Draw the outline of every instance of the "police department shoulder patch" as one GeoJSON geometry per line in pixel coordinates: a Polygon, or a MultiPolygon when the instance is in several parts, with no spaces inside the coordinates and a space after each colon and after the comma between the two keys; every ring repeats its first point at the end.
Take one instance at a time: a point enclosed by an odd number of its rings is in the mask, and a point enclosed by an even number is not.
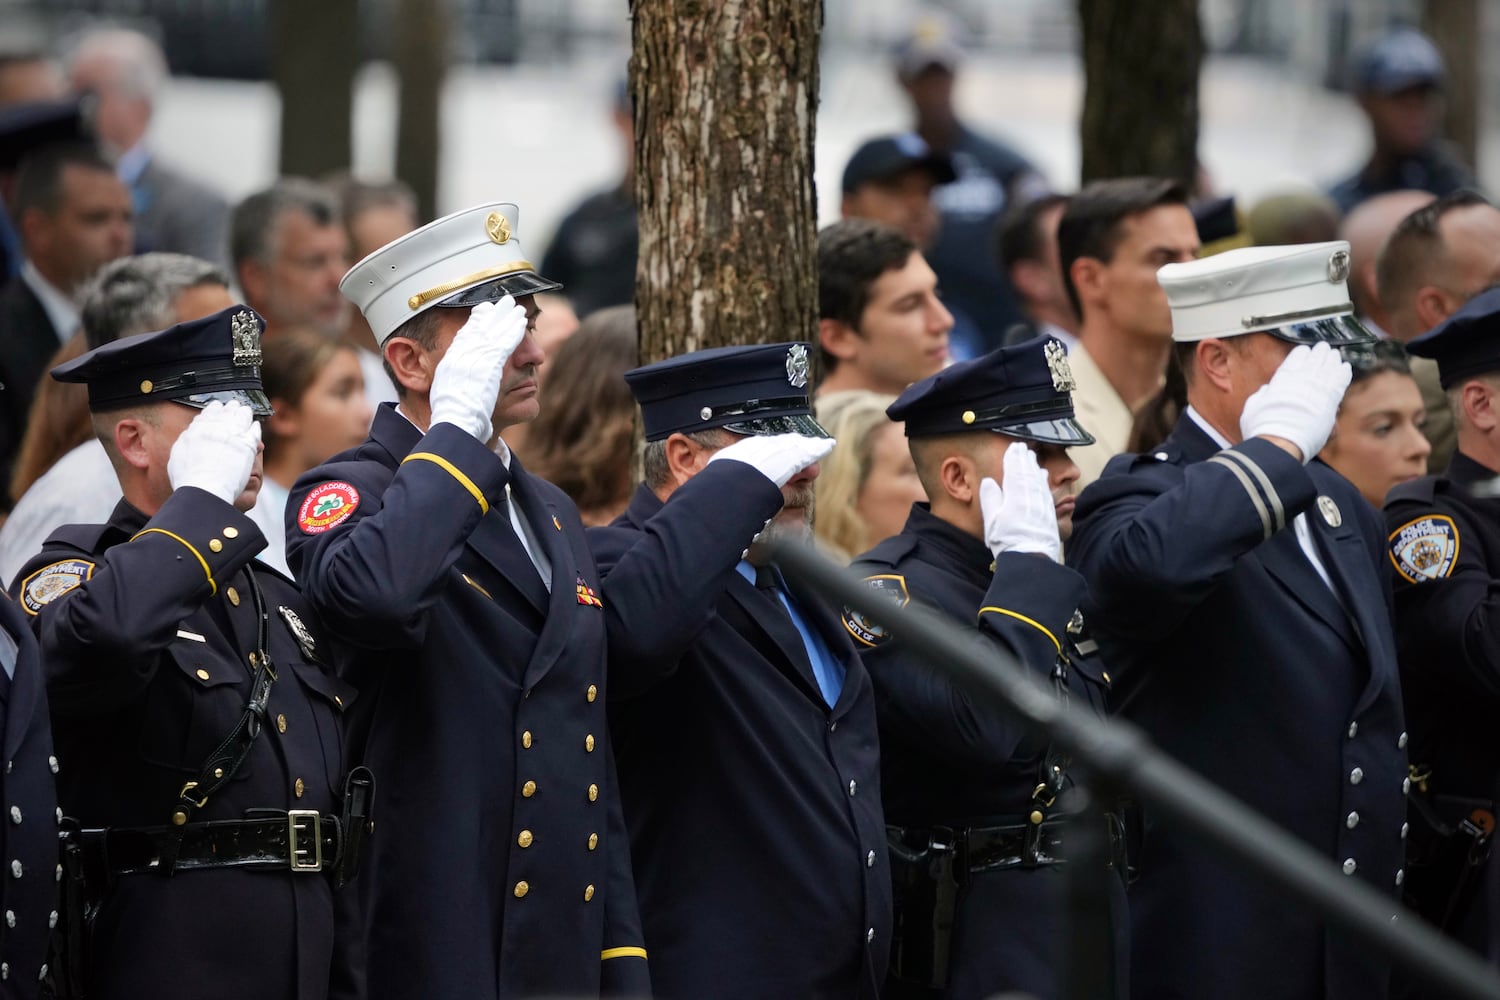
{"type": "Polygon", "coordinates": [[[341,481],[330,481],[313,488],[304,499],[299,509],[298,526],[305,534],[318,534],[330,529],[345,520],[355,512],[360,502],[360,494],[351,484],[341,481]]]}
{"type": "MultiPolygon", "coordinates": [[[[843,613],[843,623],[847,631],[859,642],[867,646],[877,646],[890,639],[890,634],[884,627],[862,614],[846,607],[843,613]]],[[[897,607],[903,607],[909,603],[909,595],[904,577],[892,573],[867,577],[865,582],[868,587],[889,600],[897,607]]]]}
{"type": "Polygon", "coordinates": [[[37,615],[43,607],[74,589],[91,578],[96,564],[86,560],[74,558],[53,563],[39,569],[27,577],[21,587],[21,603],[30,615],[37,615]]]}
{"type": "Polygon", "coordinates": [[[1412,583],[1422,583],[1450,576],[1455,565],[1460,543],[1455,523],[1450,516],[1432,514],[1411,520],[1394,530],[1389,536],[1390,556],[1398,572],[1403,578],[1412,583]]]}

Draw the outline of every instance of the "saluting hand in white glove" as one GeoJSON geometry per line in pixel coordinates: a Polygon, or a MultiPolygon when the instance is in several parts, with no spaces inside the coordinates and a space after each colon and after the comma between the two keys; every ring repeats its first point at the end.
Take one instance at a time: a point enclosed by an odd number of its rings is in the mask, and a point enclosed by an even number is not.
{"type": "Polygon", "coordinates": [[[979,496],[986,544],[995,556],[1008,551],[1039,554],[1056,561],[1061,561],[1061,542],[1048,474],[1040,465],[1031,449],[1025,443],[1015,442],[1007,448],[1003,461],[1004,487],[988,476],[980,482],[979,496]]]}
{"type": "Polygon", "coordinates": [[[505,364],[526,335],[528,323],[525,310],[508,295],[493,303],[486,302],[473,307],[470,316],[454,337],[434,373],[430,394],[431,414],[430,424],[449,423],[459,427],[481,442],[488,442],[493,433],[492,416],[499,395],[505,364]]]}
{"type": "Polygon", "coordinates": [[[170,450],[167,468],[168,478],[174,490],[186,487],[197,487],[230,504],[247,486],[261,442],[261,428],[249,406],[240,401],[222,402],[216,400],[208,404],[181,433],[170,450]]]}
{"type": "Polygon", "coordinates": [[[738,441],[716,452],[709,460],[709,464],[721,460],[737,461],[750,466],[763,474],[779,488],[783,487],[798,474],[819,461],[832,451],[835,441],[831,438],[816,438],[792,433],[764,436],[751,436],[738,441]]]}
{"type": "Polygon", "coordinates": [[[1310,347],[1303,345],[1294,348],[1283,361],[1271,379],[1248,399],[1241,414],[1240,427],[1243,438],[1274,437],[1288,441],[1299,450],[1301,462],[1307,463],[1323,448],[1333,430],[1339,406],[1351,381],[1352,371],[1337,350],[1323,342],[1310,347]]]}

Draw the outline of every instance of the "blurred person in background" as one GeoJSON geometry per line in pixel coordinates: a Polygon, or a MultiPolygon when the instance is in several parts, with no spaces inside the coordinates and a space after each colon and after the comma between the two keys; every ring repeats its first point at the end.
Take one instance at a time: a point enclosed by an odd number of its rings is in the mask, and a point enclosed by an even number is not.
{"type": "Polygon", "coordinates": [[[577,315],[581,319],[601,308],[633,302],[638,251],[638,229],[634,187],[634,140],[632,106],[627,81],[621,77],[615,88],[610,109],[610,122],[621,153],[623,168],[621,178],[607,189],[591,194],[565,214],[542,260],[542,271],[562,283],[577,315]]]}
{"type": "Polygon", "coordinates": [[[1048,182],[1024,156],[1004,143],[977,133],[960,121],[954,105],[954,92],[964,55],[955,23],[945,14],[935,11],[922,14],[894,51],[897,81],[910,101],[916,134],[936,153],[950,160],[956,179],[932,193],[941,220],[935,243],[922,245],[947,295],[950,310],[965,316],[975,326],[976,338],[971,357],[998,347],[1008,328],[1027,319],[1014,290],[991,252],[996,224],[1007,208],[1049,192],[1048,182]]]}
{"type": "Polygon", "coordinates": [[[1382,338],[1389,337],[1390,319],[1378,295],[1376,267],[1381,250],[1402,219],[1435,199],[1429,192],[1413,190],[1399,190],[1373,196],[1357,206],[1341,221],[1337,237],[1350,243],[1351,265],[1349,288],[1356,315],[1371,332],[1382,338]]]}
{"type": "Polygon", "coordinates": [[[1077,345],[1068,355],[1076,385],[1072,397],[1080,422],[1088,428],[1096,443],[1069,452],[1081,471],[1075,488],[1078,492],[1099,477],[1110,458],[1126,450],[1136,411],[1161,390],[1171,351],[1172,319],[1166,297],[1155,276],[1160,266],[1194,259],[1201,248],[1196,225],[1188,208],[1186,189],[1174,180],[1141,177],[1093,182],[1071,198],[1059,222],[1058,241],[1065,291],[1081,318],[1077,345]]]}
{"type": "Polygon", "coordinates": [[[326,186],[304,178],[286,177],[240,201],[232,211],[230,226],[230,251],[235,277],[247,303],[266,320],[266,339],[273,339],[282,328],[310,326],[332,337],[342,337],[348,322],[348,304],[339,291],[339,283],[350,266],[350,245],[337,196],[326,186]]]}
{"type": "Polygon", "coordinates": [[[1005,331],[1006,344],[1018,343],[1043,335],[1055,338],[1070,350],[1076,345],[1079,320],[1064,286],[1057,242],[1058,225],[1069,200],[1066,194],[1050,194],[1012,205],[1001,219],[996,231],[995,255],[1018,298],[1025,318],[1005,331]]]}
{"type": "Polygon", "coordinates": [[[66,92],[60,73],[50,59],[24,49],[7,55],[0,47],[0,283],[19,274],[23,254],[17,229],[9,210],[9,202],[13,199],[15,172],[26,153],[47,143],[90,138],[77,102],[64,100],[66,92]]]}
{"type": "Polygon", "coordinates": [[[20,273],[0,289],[0,408],[0,483],[8,483],[34,393],[52,355],[74,334],[79,322],[77,291],[107,263],[131,252],[131,199],[110,165],[90,144],[72,143],[46,147],[30,154],[20,167],[10,208],[19,232],[24,259],[20,273]]]}
{"type": "Polygon", "coordinates": [[[1402,28],[1384,35],[1358,55],[1353,68],[1353,88],[1361,109],[1369,121],[1372,149],[1368,160],[1356,173],[1333,186],[1329,193],[1344,214],[1372,195],[1400,189],[1421,189],[1440,196],[1475,185],[1472,173],[1439,138],[1445,68],[1440,52],[1430,39],[1414,29],[1402,28]]]}
{"type": "Polygon", "coordinates": [[[573,500],[586,527],[607,525],[623,512],[634,488],[632,455],[635,430],[635,404],[623,375],[637,365],[637,326],[633,305],[607,307],[592,313],[541,367],[550,371],[540,390],[540,414],[522,437],[506,434],[506,440],[533,473],[561,488],[573,500]]]}
{"type": "MultiPolygon", "coordinates": [[[[408,185],[398,180],[380,183],[363,181],[345,173],[324,179],[340,200],[344,225],[349,241],[348,260],[358,262],[376,250],[416,229],[420,225],[418,204],[415,194],[408,185]]],[[[358,310],[350,310],[343,340],[355,348],[363,376],[365,397],[372,411],[382,402],[395,402],[397,397],[394,385],[385,370],[379,349],[368,323],[358,310]]]]}
{"type": "Polygon", "coordinates": [[[339,453],[357,446],[367,434],[373,415],[365,396],[364,380],[355,347],[330,338],[316,330],[292,328],[262,346],[261,378],[273,410],[264,423],[264,474],[260,492],[250,514],[266,536],[267,546],[256,558],[291,576],[286,561],[285,506],[292,486],[300,475],[339,453]]]}
{"type": "Polygon", "coordinates": [[[921,250],[933,245],[939,227],[939,214],[932,197],[935,189],[954,180],[956,175],[949,157],[935,152],[915,132],[872,138],[858,147],[847,162],[842,177],[841,216],[846,219],[857,218],[872,220],[900,230],[921,250]]]}
{"type": "Polygon", "coordinates": [[[60,101],[67,93],[66,83],[56,62],[49,54],[39,50],[22,47],[15,47],[0,53],[0,108],[26,103],[60,101]]]}
{"type": "MultiPolygon", "coordinates": [[[[1500,283],[1500,210],[1475,191],[1462,189],[1443,196],[1405,217],[1383,246],[1376,264],[1376,290],[1389,322],[1387,331],[1391,338],[1406,344],[1436,327],[1476,295],[1500,283]]],[[[1410,364],[1422,392],[1428,418],[1424,430],[1434,449],[1428,460],[1428,473],[1441,475],[1453,454],[1455,445],[1454,415],[1442,386],[1435,361],[1417,356],[1410,364]]]]}
{"type": "Polygon", "coordinates": [[[938,295],[937,278],[914,243],[899,230],[867,220],[849,218],[824,228],[818,235],[819,294],[818,365],[820,370],[819,395],[859,388],[896,396],[908,385],[940,370],[949,361],[949,337],[954,319],[938,295]]]}
{"type": "MultiPolygon", "coordinates": [[[[49,379],[39,386],[13,483],[15,508],[0,530],[0,585],[5,585],[55,528],[68,523],[97,523],[107,519],[120,495],[117,478],[103,447],[94,434],[84,386],[49,379]]],[[[153,253],[124,258],[107,264],[80,295],[82,330],[52,358],[52,367],[120,338],[153,331],[212,314],[233,304],[224,274],[216,265],[180,254],[153,253]]]]}
{"type": "Polygon", "coordinates": [[[156,105],[170,74],[161,48],[143,33],[112,26],[85,31],[71,48],[66,60],[69,83],[76,94],[93,98],[93,121],[101,146],[114,161],[117,174],[130,191],[135,215],[135,252],[164,251],[183,253],[227,267],[227,232],[229,205],[221,193],[167,164],[148,147],[148,134],[156,105]]]}
{"type": "Polygon", "coordinates": [[[1339,209],[1327,196],[1312,190],[1298,190],[1274,194],[1258,200],[1245,217],[1244,232],[1250,246],[1272,246],[1329,241],[1335,239],[1340,219],[1339,209]]]}
{"type": "Polygon", "coordinates": [[[927,499],[902,431],[902,424],[890,420],[885,411],[896,397],[862,390],[853,390],[820,396],[816,408],[817,419],[836,441],[833,451],[821,463],[821,472],[814,485],[818,516],[814,524],[815,537],[839,560],[846,563],[886,539],[900,533],[913,504],[927,499]]]}
{"type": "Polygon", "coordinates": [[[1405,350],[1399,343],[1385,340],[1368,345],[1349,346],[1340,351],[1352,370],[1352,379],[1339,408],[1333,433],[1318,457],[1350,481],[1373,506],[1380,510],[1392,488],[1425,475],[1431,447],[1422,432],[1426,412],[1421,393],[1412,375],[1405,350]]]}

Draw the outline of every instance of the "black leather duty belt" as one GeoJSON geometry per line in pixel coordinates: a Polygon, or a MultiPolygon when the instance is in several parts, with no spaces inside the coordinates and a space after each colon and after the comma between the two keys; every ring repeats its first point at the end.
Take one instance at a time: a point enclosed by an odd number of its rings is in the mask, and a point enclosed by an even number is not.
{"type": "MultiPolygon", "coordinates": [[[[1066,816],[1047,820],[1036,826],[1025,823],[985,827],[888,827],[888,836],[893,843],[908,849],[952,852],[954,877],[960,884],[971,874],[1014,869],[1047,867],[1066,863],[1064,853],[1069,832],[1076,833],[1078,827],[1076,818],[1066,816]]],[[[1120,823],[1111,813],[1105,816],[1110,841],[1108,867],[1123,873],[1126,865],[1125,841],[1120,823]]]]}
{"type": "Polygon", "coordinates": [[[93,878],[162,871],[163,855],[170,841],[181,836],[175,864],[175,871],[231,868],[309,874],[339,870],[344,848],[343,824],[338,817],[309,810],[275,811],[265,809],[263,817],[254,811],[245,819],[187,823],[185,828],[168,826],[131,828],[81,829],[76,834],[90,883],[93,878]]]}

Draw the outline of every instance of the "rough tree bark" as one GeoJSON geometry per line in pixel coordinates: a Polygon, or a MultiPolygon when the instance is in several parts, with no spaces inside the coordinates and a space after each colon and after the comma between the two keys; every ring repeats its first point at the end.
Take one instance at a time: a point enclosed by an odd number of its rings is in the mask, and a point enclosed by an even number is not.
{"type": "Polygon", "coordinates": [[[1119,176],[1150,175],[1176,178],[1196,188],[1199,117],[1199,73],[1205,49],[1196,0],[1078,0],[1086,88],[1080,124],[1083,182],[1119,176]]]}
{"type": "Polygon", "coordinates": [[[1442,53],[1447,66],[1443,131],[1465,163],[1477,168],[1480,86],[1479,51],[1484,39],[1481,6],[1478,0],[1427,0],[1423,5],[1422,27],[1432,38],[1442,53]]]}
{"type": "Polygon", "coordinates": [[[349,167],[352,157],[352,119],[353,83],[358,64],[358,0],[319,0],[313,4],[300,0],[271,0],[268,14],[272,75],[281,96],[280,173],[288,175],[313,176],[349,167]]]}
{"type": "Polygon", "coordinates": [[[399,105],[397,129],[396,176],[411,186],[417,196],[421,219],[436,217],[439,161],[441,138],[441,100],[449,54],[450,11],[448,3],[434,0],[398,0],[395,13],[394,62],[399,78],[399,105]]]}
{"type": "Polygon", "coordinates": [[[816,237],[813,160],[822,5],[818,0],[632,0],[633,50],[630,67],[636,138],[636,184],[640,234],[636,294],[642,364],[708,347],[813,338],[817,316],[816,237]]]}

